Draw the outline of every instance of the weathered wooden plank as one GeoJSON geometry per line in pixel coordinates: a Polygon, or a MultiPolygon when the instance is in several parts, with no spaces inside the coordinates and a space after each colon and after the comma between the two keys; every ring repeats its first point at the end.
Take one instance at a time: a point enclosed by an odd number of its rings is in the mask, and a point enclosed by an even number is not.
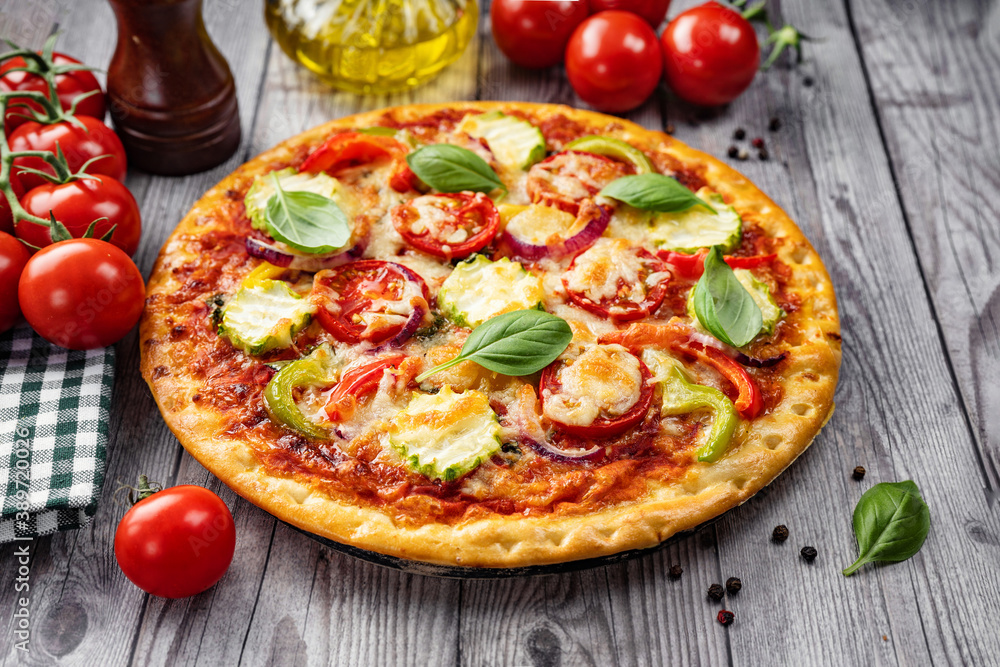
{"type": "MultiPolygon", "coordinates": [[[[979,2],[898,4],[882,0],[871,3],[848,3],[849,13],[893,168],[893,177],[906,213],[910,235],[918,253],[922,277],[930,295],[964,408],[969,413],[975,468],[963,470],[968,495],[984,495],[990,508],[984,519],[980,511],[963,506],[962,499],[952,498],[949,520],[954,527],[956,541],[931,572],[962,554],[962,577],[972,585],[983,576],[990,582],[972,595],[954,578],[929,577],[926,598],[943,617],[940,630],[929,637],[950,662],[986,663],[1000,654],[1000,641],[987,620],[998,612],[997,586],[988,573],[1000,565],[1000,524],[996,502],[1000,448],[1000,394],[996,380],[1000,367],[1000,273],[996,259],[1000,248],[999,207],[993,194],[1000,182],[997,148],[1000,143],[1000,75],[1000,14],[995,3],[979,2]]],[[[952,465],[939,471],[950,478],[956,471],[952,465]]]]}
{"type": "MultiPolygon", "coordinates": [[[[844,330],[844,359],[836,415],[810,451],[772,486],[770,495],[758,497],[720,522],[720,552],[725,576],[741,576],[745,590],[726,603],[737,613],[737,623],[729,629],[735,663],[839,662],[847,664],[961,662],[995,652],[995,635],[971,617],[972,609],[995,609],[996,585],[976,586],[997,556],[993,546],[976,544],[965,526],[971,524],[988,537],[996,532],[997,516],[986,507],[978,466],[946,365],[909,241],[844,8],[836,3],[785,4],[786,19],[826,41],[806,46],[809,59],[796,71],[780,69],[759,77],[749,92],[724,111],[689,124],[687,117],[697,115],[676,102],[668,105],[679,138],[723,157],[738,124],[767,141],[771,160],[734,163],[791,213],[823,256],[838,291],[844,330]],[[915,478],[932,509],[933,531],[920,555],[904,564],[866,570],[848,580],[839,573],[856,555],[849,519],[858,496],[875,482],[915,478]],[[793,537],[782,547],[768,543],[770,530],[776,523],[788,524],[793,537]],[[818,547],[821,557],[811,566],[799,560],[798,549],[806,543],[818,547]],[[861,485],[849,479],[852,467],[864,464],[870,473],[861,485]],[[785,125],[778,133],[766,132],[768,118],[777,115],[785,125]],[[958,612],[968,631],[940,617],[958,612]],[[817,82],[812,88],[802,85],[807,75],[817,82]]],[[[885,59],[895,64],[898,48],[885,59]]]]}
{"type": "MultiPolygon", "coordinates": [[[[111,498],[118,481],[131,481],[140,471],[169,484],[175,479],[181,449],[160,418],[147,389],[138,372],[138,343],[135,331],[120,344],[112,415],[106,483],[96,518],[87,529],[36,541],[37,554],[32,566],[33,587],[31,601],[36,623],[32,652],[26,664],[50,664],[53,660],[69,664],[125,664],[133,654],[136,636],[143,621],[148,596],[124,579],[115,563],[112,550],[114,528],[124,509],[111,498]]],[[[206,173],[180,179],[158,179],[133,172],[127,182],[140,205],[144,226],[143,240],[135,259],[146,275],[161,245],[187,208],[202,192],[243,160],[239,153],[226,164],[206,173]]],[[[227,57],[236,76],[244,128],[249,128],[266,50],[266,32],[257,14],[219,11],[219,4],[208,2],[205,13],[208,28],[227,57]]],[[[93,65],[106,66],[115,45],[108,28],[115,23],[109,7],[105,2],[40,4],[54,7],[55,22],[64,29],[58,47],[93,65]],[[94,39],[94,35],[106,35],[106,39],[94,39]]],[[[198,638],[185,633],[195,622],[182,619],[163,624],[164,631],[190,641],[198,638]]],[[[225,584],[188,602],[195,607],[232,594],[225,584]]],[[[260,513],[241,502],[230,502],[241,529],[251,520],[247,512],[260,513]]],[[[0,606],[11,609],[6,588],[0,592],[0,606]]],[[[247,549],[240,557],[252,558],[255,551],[247,549]]],[[[226,580],[231,586],[240,579],[231,575],[226,580]]],[[[238,607],[252,611],[252,602],[238,607]]],[[[255,591],[258,578],[248,587],[255,591]]],[[[249,529],[241,536],[251,538],[249,529]]],[[[19,658],[5,651],[9,659],[19,658]]]]}

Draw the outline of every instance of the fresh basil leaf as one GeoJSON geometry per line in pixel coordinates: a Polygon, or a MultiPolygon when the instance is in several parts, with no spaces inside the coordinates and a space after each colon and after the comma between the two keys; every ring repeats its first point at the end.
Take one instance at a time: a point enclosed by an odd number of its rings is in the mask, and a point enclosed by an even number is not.
{"type": "Polygon", "coordinates": [[[616,179],[602,189],[600,195],[621,201],[635,208],[658,212],[676,212],[686,210],[695,206],[702,206],[713,213],[717,212],[712,206],[697,196],[674,178],[657,173],[648,173],[644,174],[624,176],[616,179]]]}
{"type": "Polygon", "coordinates": [[[346,216],[334,200],[316,193],[305,191],[284,191],[276,177],[272,174],[275,191],[267,201],[265,223],[267,230],[272,237],[301,252],[316,254],[330,253],[343,247],[350,241],[351,230],[346,216]]]}
{"type": "Polygon", "coordinates": [[[920,550],[928,533],[930,525],[929,510],[914,481],[909,480],[896,483],[879,483],[862,495],[853,513],[853,527],[858,542],[860,555],[854,563],[843,571],[844,576],[850,576],[866,563],[878,561],[897,562],[910,558],[920,550]]]}
{"type": "Polygon", "coordinates": [[[503,183],[486,161],[470,150],[450,144],[432,144],[421,147],[407,155],[407,162],[411,169],[424,183],[441,192],[450,193],[465,191],[490,192],[495,189],[505,189],[503,183]]]}
{"type": "Polygon", "coordinates": [[[572,339],[572,332],[566,320],[542,311],[531,309],[510,312],[493,317],[477,327],[468,337],[459,355],[453,359],[427,371],[416,378],[418,383],[434,374],[467,360],[471,360],[488,369],[508,376],[524,376],[539,371],[554,361],[566,348],[572,339]]]}
{"type": "Polygon", "coordinates": [[[763,318],[761,310],[750,294],[739,281],[723,258],[719,246],[713,246],[704,260],[704,273],[694,288],[694,309],[698,320],[707,331],[719,340],[734,347],[743,347],[753,340],[763,329],[763,318]]]}

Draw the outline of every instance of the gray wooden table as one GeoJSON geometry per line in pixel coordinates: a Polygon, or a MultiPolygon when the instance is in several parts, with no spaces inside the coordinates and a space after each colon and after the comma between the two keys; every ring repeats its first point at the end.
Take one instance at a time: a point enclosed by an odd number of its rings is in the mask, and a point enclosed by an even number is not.
{"type": "MultiPolygon", "coordinates": [[[[806,454],[766,491],[699,534],[627,563],[571,574],[500,581],[456,581],[401,574],[338,554],[240,499],[188,456],[166,428],[139,373],[136,335],[120,343],[105,494],[90,527],[33,542],[30,569],[31,653],[13,649],[16,559],[10,546],[0,548],[0,652],[6,664],[142,665],[223,664],[463,665],[816,664],[1000,664],[1000,300],[1000,2],[988,0],[842,0],[771,3],[773,14],[824,40],[807,46],[807,61],[794,70],[783,65],[763,75],[729,108],[707,113],[686,107],[663,90],[628,117],[723,158],[736,126],[765,138],[771,158],[736,165],[793,216],[824,258],[837,289],[843,325],[844,359],[834,418],[806,454]],[[238,533],[235,562],[218,586],[188,600],[169,601],[148,596],[124,579],[112,554],[113,529],[125,509],[111,500],[116,480],[132,480],[141,471],[168,484],[193,482],[218,491],[234,511],[238,533]],[[839,573],[855,556],[850,514],[861,493],[875,483],[913,478],[931,507],[932,529],[922,552],[906,563],[866,569],[848,580],[839,573]],[[744,589],[725,603],[737,616],[729,629],[718,624],[704,590],[732,575],[742,578],[744,589]],[[783,547],[769,543],[771,528],[786,523],[792,536],[783,547]],[[797,554],[802,545],[815,545],[820,556],[809,566],[797,554]],[[861,484],[849,476],[859,463],[870,471],[861,484]],[[666,575],[675,562],[685,569],[677,582],[666,575]],[[782,119],[780,132],[766,132],[771,116],[782,119]]],[[[136,260],[147,274],[164,239],[200,194],[245,160],[275,143],[330,118],[396,103],[474,99],[502,99],[579,104],[560,69],[532,73],[512,67],[495,48],[484,20],[479,41],[436,81],[409,94],[367,99],[331,91],[287,59],[268,37],[259,0],[206,0],[205,21],[236,75],[244,132],[242,149],[225,164],[205,174],[171,179],[130,173],[127,183],[140,203],[146,232],[136,260]]],[[[0,35],[37,48],[54,29],[63,31],[58,48],[96,66],[109,63],[115,40],[113,17],[104,0],[0,0],[0,35]]],[[[670,14],[696,3],[677,0],[670,14]]]]}

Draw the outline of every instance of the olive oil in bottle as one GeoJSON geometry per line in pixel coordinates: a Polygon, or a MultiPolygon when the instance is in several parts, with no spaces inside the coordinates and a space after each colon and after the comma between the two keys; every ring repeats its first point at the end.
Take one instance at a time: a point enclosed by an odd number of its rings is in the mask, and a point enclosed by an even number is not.
{"type": "Polygon", "coordinates": [[[461,55],[476,32],[478,20],[477,0],[265,0],[265,13],[267,24],[274,38],[288,56],[305,66],[335,87],[362,94],[392,92],[411,88],[428,80],[461,55]]]}

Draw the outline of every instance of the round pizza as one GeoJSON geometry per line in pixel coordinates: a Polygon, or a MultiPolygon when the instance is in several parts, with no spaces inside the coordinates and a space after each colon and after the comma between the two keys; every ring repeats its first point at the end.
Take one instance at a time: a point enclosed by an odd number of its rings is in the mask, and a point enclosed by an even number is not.
{"type": "Polygon", "coordinates": [[[504,568],[567,562],[651,547],[741,504],[777,476],[807,447],[831,414],[840,360],[839,324],[833,288],[820,258],[789,217],[740,173],[672,138],[617,118],[555,105],[473,102],[396,107],[335,120],[286,141],[240,167],[198,201],[165,244],[150,278],[141,329],[142,371],[168,424],[188,452],[236,492],[286,522],[335,542],[397,558],[453,566],[504,568]]]}

